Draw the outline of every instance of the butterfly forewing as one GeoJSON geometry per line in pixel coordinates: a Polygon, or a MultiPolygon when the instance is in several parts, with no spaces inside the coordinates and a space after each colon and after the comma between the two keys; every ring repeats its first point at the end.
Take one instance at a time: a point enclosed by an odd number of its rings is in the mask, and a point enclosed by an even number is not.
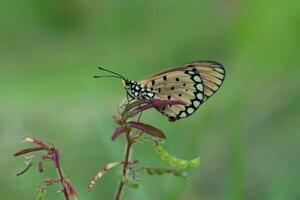
{"type": "Polygon", "coordinates": [[[163,108],[158,109],[160,112],[168,117],[170,121],[174,121],[188,116],[195,112],[201,104],[216,92],[219,88],[223,82],[225,76],[225,72],[223,66],[215,62],[209,61],[199,61],[190,63],[154,74],[140,81],[141,86],[146,89],[155,93],[153,99],[159,99],[163,100],[167,99],[176,100],[180,100],[187,104],[185,105],[176,105],[170,106],[163,108]]]}

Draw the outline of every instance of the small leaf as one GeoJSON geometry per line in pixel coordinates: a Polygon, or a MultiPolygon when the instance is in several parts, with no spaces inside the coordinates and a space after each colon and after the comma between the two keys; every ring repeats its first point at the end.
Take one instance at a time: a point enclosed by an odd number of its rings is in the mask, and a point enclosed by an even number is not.
{"type": "Polygon", "coordinates": [[[185,160],[181,159],[178,161],[178,166],[183,169],[187,168],[189,166],[189,162],[185,160]]]}
{"type": "Polygon", "coordinates": [[[125,132],[125,128],[123,127],[119,127],[115,129],[114,133],[113,133],[111,138],[113,141],[120,135],[125,132]]]}
{"type": "Polygon", "coordinates": [[[22,142],[29,142],[33,143],[34,139],[31,137],[27,137],[25,138],[24,138],[22,142]]]}
{"type": "Polygon", "coordinates": [[[200,164],[200,157],[193,159],[189,161],[189,165],[192,167],[198,167],[200,164]]]}
{"type": "Polygon", "coordinates": [[[128,187],[132,189],[137,189],[139,185],[139,183],[138,182],[133,180],[129,180],[129,179],[122,175],[121,174],[121,179],[124,184],[128,187]]]}
{"type": "Polygon", "coordinates": [[[179,166],[179,159],[178,158],[174,156],[170,156],[169,161],[169,163],[173,166],[179,166]]]}
{"type": "Polygon", "coordinates": [[[143,105],[140,103],[134,107],[132,107],[130,108],[134,110],[128,111],[128,117],[130,117],[134,116],[139,113],[152,108],[169,106],[172,105],[185,105],[187,104],[179,100],[159,100],[155,99],[153,100],[148,100],[142,103],[145,104],[146,105],[143,105]]]}
{"type": "Polygon", "coordinates": [[[38,170],[41,174],[42,173],[44,172],[44,166],[41,160],[38,164],[38,170]]]}
{"type": "Polygon", "coordinates": [[[32,161],[30,161],[27,165],[25,169],[24,169],[20,172],[19,172],[15,175],[18,176],[22,175],[28,171],[32,166],[32,161]]]}
{"type": "Polygon", "coordinates": [[[161,139],[165,139],[166,137],[162,131],[148,124],[143,123],[139,122],[132,121],[127,123],[131,125],[130,126],[141,131],[146,133],[154,137],[157,137],[161,139]]]}
{"type": "Polygon", "coordinates": [[[181,168],[184,169],[188,167],[199,167],[200,163],[200,157],[193,159],[189,161],[190,160],[181,159],[169,153],[164,149],[163,149],[161,145],[157,144],[154,147],[155,152],[160,155],[161,159],[168,162],[172,166],[176,166],[181,168]]]}
{"type": "Polygon", "coordinates": [[[41,189],[38,193],[38,195],[36,199],[39,200],[45,200],[45,196],[46,190],[45,189],[41,189]]]}
{"type": "Polygon", "coordinates": [[[154,148],[155,151],[159,154],[161,154],[163,151],[162,147],[160,145],[156,145],[154,148]]]}
{"type": "Polygon", "coordinates": [[[152,104],[156,107],[166,106],[173,105],[186,105],[186,103],[182,101],[178,100],[153,100],[152,104]]]}
{"type": "Polygon", "coordinates": [[[136,100],[127,104],[125,108],[122,112],[121,116],[125,118],[129,118],[134,116],[143,111],[156,107],[164,107],[170,105],[186,105],[183,101],[177,100],[166,100],[150,99],[152,100],[146,99],[142,99],[140,100],[136,100]]]}
{"type": "Polygon", "coordinates": [[[18,156],[33,152],[43,150],[48,150],[44,147],[42,147],[38,146],[40,147],[35,147],[23,149],[14,154],[14,156],[18,156]]]}
{"type": "Polygon", "coordinates": [[[67,179],[65,179],[66,186],[68,194],[76,200],[78,199],[78,195],[74,188],[72,186],[69,180],[67,179]]]}
{"type": "Polygon", "coordinates": [[[167,161],[169,161],[171,157],[171,155],[167,152],[161,152],[160,157],[161,155],[162,160],[167,161]]]}
{"type": "Polygon", "coordinates": [[[142,106],[144,104],[149,104],[150,100],[144,99],[140,99],[142,100],[136,100],[131,102],[127,104],[126,105],[125,109],[124,109],[123,113],[126,113],[130,110],[134,108],[142,106]]]}
{"type": "Polygon", "coordinates": [[[123,162],[121,161],[117,161],[119,162],[113,162],[106,165],[102,168],[101,169],[90,181],[88,185],[88,189],[90,192],[93,188],[93,187],[95,184],[102,176],[113,168],[118,166],[122,164],[123,162]]]}
{"type": "Polygon", "coordinates": [[[43,140],[39,140],[34,138],[28,137],[27,137],[22,141],[29,142],[30,142],[37,145],[41,147],[48,148],[50,148],[48,144],[46,144],[43,140]]]}
{"type": "Polygon", "coordinates": [[[158,175],[171,174],[175,176],[181,177],[185,179],[189,176],[188,175],[186,172],[174,169],[160,168],[153,168],[143,167],[139,169],[136,171],[143,173],[141,172],[145,172],[150,175],[158,175]]]}

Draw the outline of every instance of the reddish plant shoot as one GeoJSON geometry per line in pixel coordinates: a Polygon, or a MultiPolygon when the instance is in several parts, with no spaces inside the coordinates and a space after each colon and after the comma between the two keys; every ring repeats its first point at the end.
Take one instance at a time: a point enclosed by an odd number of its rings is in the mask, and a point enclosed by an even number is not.
{"type": "Polygon", "coordinates": [[[159,144],[162,141],[166,138],[165,134],[161,130],[157,128],[152,125],[140,122],[140,115],[145,111],[149,109],[163,107],[173,105],[185,105],[185,103],[177,100],[148,100],[144,99],[140,100],[136,100],[125,104],[125,105],[120,113],[120,117],[114,119],[114,121],[118,126],[113,133],[111,138],[114,141],[123,134],[126,142],[125,158],[120,162],[113,162],[106,165],[92,178],[88,185],[88,189],[91,191],[97,181],[105,174],[115,167],[122,166],[120,177],[120,182],[117,191],[115,195],[115,200],[120,200],[122,192],[125,185],[131,188],[137,188],[139,183],[139,174],[145,172],[150,175],[155,175],[170,174],[181,177],[185,178],[187,177],[187,173],[179,171],[180,170],[161,168],[155,168],[143,167],[136,169],[137,160],[131,160],[130,156],[130,152],[132,147],[135,142],[144,138],[152,140],[155,145],[159,144]],[[131,119],[136,118],[137,116],[138,120],[131,119]],[[140,137],[144,135],[146,133],[145,137],[140,137]]]}
{"type": "Polygon", "coordinates": [[[27,163],[28,163],[24,170],[23,170],[15,175],[19,176],[25,173],[33,166],[33,162],[38,159],[38,170],[40,173],[44,172],[43,161],[47,160],[51,160],[52,161],[57,172],[59,177],[58,179],[47,179],[43,180],[44,184],[39,190],[39,196],[44,195],[45,192],[47,187],[54,184],[60,184],[61,190],[61,191],[64,195],[65,199],[67,200],[71,197],[74,199],[78,199],[78,196],[75,190],[72,186],[69,180],[63,175],[60,162],[60,155],[58,149],[55,148],[54,145],[45,143],[44,141],[36,139],[31,137],[24,138],[24,142],[29,142],[36,146],[22,149],[13,155],[16,156],[24,156],[30,153],[38,152],[39,151],[43,151],[43,154],[32,155],[29,157],[27,157],[27,163]]]}
{"type": "MultiPolygon", "coordinates": [[[[189,166],[194,167],[199,166],[200,158],[189,160],[180,159],[166,152],[159,144],[167,138],[164,132],[154,126],[140,121],[141,114],[146,110],[154,108],[158,109],[164,107],[172,105],[186,105],[182,102],[177,100],[149,100],[143,99],[141,100],[135,100],[124,105],[119,117],[113,119],[117,126],[111,137],[113,141],[122,136],[125,140],[126,144],[125,154],[123,160],[109,163],[100,169],[91,179],[88,185],[88,190],[91,191],[98,180],[112,169],[121,166],[120,181],[115,196],[115,200],[120,200],[123,190],[125,185],[130,188],[137,188],[139,184],[139,174],[146,173],[149,175],[159,175],[170,174],[187,179],[187,173],[176,169],[148,167],[144,166],[137,168],[138,160],[134,160],[129,156],[134,143],[146,139],[152,141],[155,152],[159,154],[163,160],[168,161],[173,166],[179,167],[183,169],[189,166]]],[[[38,164],[37,167],[40,173],[44,173],[44,167],[43,162],[46,160],[51,160],[58,174],[58,178],[45,179],[43,182],[43,186],[39,188],[39,195],[38,199],[44,199],[46,188],[55,184],[59,184],[65,199],[67,200],[71,197],[75,199],[79,199],[77,193],[71,184],[69,179],[65,177],[61,169],[60,154],[59,150],[53,145],[31,137],[27,137],[23,141],[32,143],[34,146],[28,148],[24,148],[13,155],[16,156],[27,156],[27,165],[23,170],[16,174],[19,176],[25,173],[32,168],[34,162],[37,160],[38,164]],[[38,152],[40,154],[33,154],[38,152]]]]}

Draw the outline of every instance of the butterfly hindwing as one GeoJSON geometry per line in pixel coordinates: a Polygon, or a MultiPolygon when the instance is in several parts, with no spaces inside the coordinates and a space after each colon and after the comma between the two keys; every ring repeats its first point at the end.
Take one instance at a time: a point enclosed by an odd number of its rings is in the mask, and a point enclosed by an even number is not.
{"type": "MultiPolygon", "coordinates": [[[[163,81],[163,85],[161,80],[158,80],[157,85],[154,85],[153,90],[155,93],[155,99],[166,100],[166,99],[171,100],[179,100],[183,102],[187,105],[192,105],[193,102],[192,99],[195,99],[195,93],[197,93],[197,89],[194,82],[190,77],[190,75],[180,71],[176,72],[172,72],[169,77],[167,75],[167,80],[163,81]]],[[[182,105],[174,105],[158,109],[162,114],[166,115],[169,119],[173,121],[178,118],[178,116],[181,111],[186,110],[186,107],[182,105]]],[[[197,106],[199,106],[201,102],[201,99],[194,103],[197,106]]],[[[196,106],[193,110],[189,109],[190,114],[198,108],[196,106]]],[[[202,98],[202,93],[200,92],[198,96],[202,98]]],[[[202,83],[197,83],[201,85],[199,88],[203,88],[202,83]]]]}
{"type": "Polygon", "coordinates": [[[204,100],[206,100],[211,96],[219,89],[223,82],[225,77],[225,71],[222,65],[219,64],[214,62],[209,62],[205,65],[197,65],[196,68],[199,72],[203,81],[204,89],[204,100]]]}
{"type": "Polygon", "coordinates": [[[168,99],[175,100],[179,100],[185,103],[187,105],[178,105],[168,106],[164,108],[159,109],[160,112],[168,117],[170,121],[173,121],[189,116],[197,110],[200,105],[217,91],[221,85],[223,81],[225,76],[225,72],[223,66],[215,62],[209,61],[199,61],[190,63],[154,74],[140,81],[141,86],[147,90],[154,92],[154,99],[159,99],[164,100],[168,99]]]}

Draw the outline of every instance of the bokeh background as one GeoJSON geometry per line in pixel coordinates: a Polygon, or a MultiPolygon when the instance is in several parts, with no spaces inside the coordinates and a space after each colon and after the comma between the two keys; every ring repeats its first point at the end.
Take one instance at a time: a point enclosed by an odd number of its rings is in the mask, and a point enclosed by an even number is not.
{"type": "MultiPolygon", "coordinates": [[[[201,155],[201,168],[187,170],[191,176],[188,181],[170,176],[161,177],[141,175],[141,185],[137,190],[125,189],[124,199],[202,200],[239,199],[300,199],[299,181],[300,109],[300,68],[299,63],[300,41],[300,2],[295,0],[288,1],[272,0],[255,0],[249,1],[227,0],[200,1],[196,0],[178,1],[146,1],[130,0],[126,1],[42,0],[0,1],[0,156],[0,189],[1,199],[36,199],[36,187],[41,186],[41,178],[54,175],[50,165],[46,165],[47,175],[38,174],[35,168],[20,178],[13,175],[24,167],[23,159],[12,158],[13,153],[25,145],[20,142],[26,136],[32,136],[53,142],[61,151],[63,168],[77,190],[80,198],[85,200],[102,199],[112,199],[117,186],[117,169],[104,176],[91,194],[87,190],[87,182],[104,163],[122,159],[124,144],[121,138],[114,142],[110,140],[111,134],[116,126],[111,117],[117,114],[117,107],[124,95],[124,90],[119,79],[92,79],[93,75],[100,74],[96,66],[103,66],[118,72],[131,79],[138,80],[154,72],[195,60],[217,60],[226,67],[227,76],[223,87],[191,117],[171,124],[155,111],[148,111],[142,119],[164,130],[168,137],[164,147],[177,156],[188,159],[201,155]]],[[[155,167],[168,166],[154,152],[150,143],[136,144],[133,155],[143,165],[155,167]]],[[[48,189],[47,199],[63,199],[55,186],[48,189]]]]}

